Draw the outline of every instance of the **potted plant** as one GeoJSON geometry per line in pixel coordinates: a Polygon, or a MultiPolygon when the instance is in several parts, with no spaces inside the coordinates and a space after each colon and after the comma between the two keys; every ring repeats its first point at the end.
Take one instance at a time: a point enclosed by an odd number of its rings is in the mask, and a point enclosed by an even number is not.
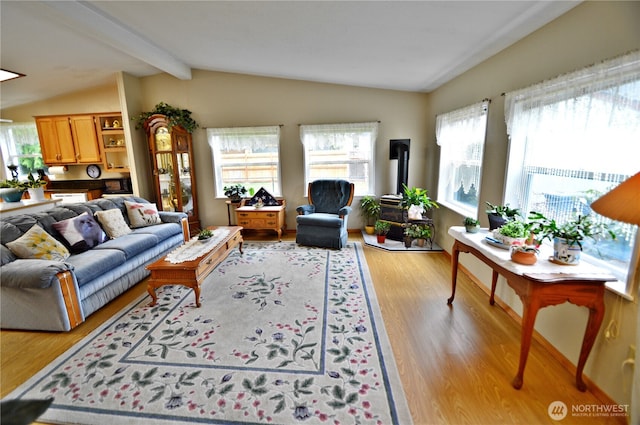
{"type": "Polygon", "coordinates": [[[375,223],[379,216],[381,211],[381,206],[378,200],[373,196],[367,195],[363,196],[360,202],[361,212],[365,219],[365,229],[366,233],[371,235],[375,233],[374,225],[371,224],[372,220],[375,223]]]}
{"type": "Polygon", "coordinates": [[[591,215],[579,215],[574,219],[563,224],[559,224],[553,219],[546,218],[542,213],[532,211],[529,216],[530,230],[536,236],[536,240],[541,242],[546,239],[553,241],[554,249],[553,262],[565,265],[574,265],[579,263],[582,250],[582,243],[587,237],[596,240],[607,238],[616,239],[616,234],[604,223],[595,223],[591,215]]]}
{"type": "Polygon", "coordinates": [[[503,205],[494,205],[489,202],[485,202],[487,206],[486,212],[488,216],[489,222],[489,229],[490,231],[498,228],[504,224],[508,221],[512,221],[519,217],[522,217],[519,209],[509,207],[509,204],[503,205]]]}
{"type": "Polygon", "coordinates": [[[410,188],[405,184],[403,184],[403,190],[402,201],[400,202],[400,206],[408,211],[408,219],[422,219],[422,214],[427,211],[434,208],[439,208],[439,205],[428,196],[428,191],[425,189],[414,187],[410,188]]]}
{"type": "Polygon", "coordinates": [[[213,235],[213,231],[209,229],[203,229],[198,233],[197,240],[202,241],[206,241],[210,239],[213,235]]]}
{"type": "Polygon", "coordinates": [[[40,174],[36,179],[30,172],[26,181],[20,182],[20,186],[28,191],[30,199],[34,200],[41,201],[45,199],[44,192],[44,186],[48,183],[40,174]]]}
{"type": "Polygon", "coordinates": [[[377,220],[374,225],[376,236],[377,234],[377,242],[381,244],[385,243],[386,239],[386,236],[389,231],[391,227],[391,223],[387,222],[388,221],[377,220]]]}
{"type": "Polygon", "coordinates": [[[147,112],[143,112],[136,117],[131,118],[136,121],[136,129],[140,129],[144,127],[144,123],[153,115],[159,114],[166,116],[169,122],[169,130],[173,125],[178,125],[180,126],[190,133],[191,133],[200,126],[191,116],[191,111],[174,107],[163,102],[161,102],[156,105],[152,111],[147,112]]]}
{"type": "Polygon", "coordinates": [[[236,203],[240,202],[243,196],[247,193],[247,189],[241,184],[236,184],[234,185],[226,186],[222,189],[224,189],[224,193],[232,202],[236,203]]]}
{"type": "Polygon", "coordinates": [[[431,238],[431,229],[428,225],[413,223],[406,226],[404,230],[405,240],[405,246],[408,238],[409,242],[408,248],[411,244],[411,241],[415,239],[417,241],[417,245],[421,247],[425,244],[426,240],[431,238]]]}
{"type": "Polygon", "coordinates": [[[18,202],[20,201],[25,190],[22,185],[19,181],[15,179],[0,181],[0,197],[6,202],[18,202]]]}
{"type": "Polygon", "coordinates": [[[525,265],[531,265],[537,263],[537,255],[539,251],[537,247],[532,245],[511,245],[511,260],[517,263],[525,265]]]}
{"type": "Polygon", "coordinates": [[[507,222],[497,229],[493,230],[493,238],[505,245],[511,246],[512,245],[524,245],[530,234],[529,225],[519,220],[506,221],[507,222]]]}
{"type": "Polygon", "coordinates": [[[464,221],[464,225],[467,233],[476,233],[478,232],[480,228],[480,221],[472,217],[465,217],[464,221]]]}

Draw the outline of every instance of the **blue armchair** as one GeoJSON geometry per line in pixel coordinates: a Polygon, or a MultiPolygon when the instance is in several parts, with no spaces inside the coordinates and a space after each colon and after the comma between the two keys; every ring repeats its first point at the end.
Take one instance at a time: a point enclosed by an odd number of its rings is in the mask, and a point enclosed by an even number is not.
{"type": "Polygon", "coordinates": [[[296,218],[296,242],[301,245],[317,246],[336,249],[340,249],[347,244],[348,235],[347,230],[348,215],[352,210],[351,205],[354,194],[354,184],[344,180],[317,180],[309,183],[308,190],[308,196],[309,204],[300,206],[296,210],[298,214],[296,218]]]}

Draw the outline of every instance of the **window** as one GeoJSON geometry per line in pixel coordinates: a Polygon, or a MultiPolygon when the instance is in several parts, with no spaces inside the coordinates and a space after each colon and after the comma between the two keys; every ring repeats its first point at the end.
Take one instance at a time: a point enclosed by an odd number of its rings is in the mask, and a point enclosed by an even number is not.
{"type": "Polygon", "coordinates": [[[279,158],[280,126],[262,126],[258,127],[208,128],[207,133],[208,141],[212,149],[216,192],[216,197],[224,197],[224,187],[229,185],[242,184],[248,189],[259,190],[262,186],[273,195],[281,196],[280,163],[279,158]]]}
{"type": "MultiPolygon", "coordinates": [[[[523,211],[537,210],[561,223],[574,215],[591,213],[590,202],[639,171],[638,153],[640,149],[640,50],[515,92],[505,94],[505,113],[510,140],[505,201],[521,207],[523,211]]],[[[628,276],[636,261],[633,257],[634,247],[637,242],[637,226],[611,221],[596,214],[595,219],[607,222],[618,236],[618,242],[599,241],[596,245],[587,240],[583,252],[583,258],[607,268],[623,282],[627,282],[625,288],[616,288],[630,294],[632,283],[628,276]]]]}
{"type": "Polygon", "coordinates": [[[440,156],[440,168],[437,201],[466,216],[477,218],[483,153],[485,141],[489,100],[482,101],[482,102],[436,116],[436,134],[437,144],[441,147],[440,156]]]}
{"type": "MultiPolygon", "coordinates": [[[[7,124],[3,123],[0,127],[0,147],[5,167],[12,165],[16,165],[19,179],[24,181],[30,172],[35,176],[38,169],[47,170],[47,166],[43,162],[36,125],[31,123],[15,123],[7,124]]],[[[7,168],[5,171],[7,178],[11,178],[11,174],[7,168]]]]}
{"type": "Polygon", "coordinates": [[[378,129],[378,122],[368,122],[366,123],[332,124],[320,125],[300,125],[300,132],[301,141],[304,147],[305,177],[305,193],[309,182],[319,179],[343,179],[353,183],[355,188],[354,195],[359,196],[375,193],[374,182],[374,150],[378,129]]]}

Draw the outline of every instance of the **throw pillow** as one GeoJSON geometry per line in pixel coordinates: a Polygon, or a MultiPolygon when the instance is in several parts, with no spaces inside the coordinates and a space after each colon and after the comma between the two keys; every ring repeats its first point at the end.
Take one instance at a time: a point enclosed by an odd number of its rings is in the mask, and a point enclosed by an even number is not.
{"type": "Polygon", "coordinates": [[[114,239],[132,232],[132,231],[125,221],[121,211],[118,207],[113,209],[111,209],[100,211],[96,211],[94,215],[100,223],[110,239],[114,239]]]}
{"type": "Polygon", "coordinates": [[[132,228],[144,227],[162,223],[157,209],[156,204],[125,201],[124,201],[127,211],[130,223],[132,228]]]}
{"type": "Polygon", "coordinates": [[[17,239],[5,245],[18,257],[25,259],[41,259],[57,261],[64,261],[71,255],[65,246],[50,235],[36,224],[29,229],[26,233],[17,239]]]}
{"type": "Polygon", "coordinates": [[[264,187],[261,187],[249,201],[244,204],[247,205],[254,205],[258,199],[262,200],[264,206],[278,206],[279,204],[276,198],[269,193],[264,187]]]}
{"type": "Polygon", "coordinates": [[[102,229],[92,216],[85,212],[76,217],[58,222],[53,224],[53,228],[59,232],[69,245],[72,253],[80,253],[88,250],[105,241],[106,236],[102,229]]]}

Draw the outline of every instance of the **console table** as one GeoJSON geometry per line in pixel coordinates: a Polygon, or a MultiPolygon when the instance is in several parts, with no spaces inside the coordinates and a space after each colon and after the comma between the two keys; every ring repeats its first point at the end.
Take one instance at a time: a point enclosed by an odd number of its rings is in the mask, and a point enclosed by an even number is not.
{"type": "Polygon", "coordinates": [[[484,240],[488,233],[486,228],[475,234],[467,233],[463,226],[454,226],[447,231],[455,240],[452,251],[452,293],[447,302],[451,306],[455,296],[459,252],[470,253],[493,269],[490,304],[494,305],[494,297],[498,275],[502,275],[521,300],[523,305],[523,312],[521,328],[521,345],[518,372],[512,383],[513,388],[520,389],[523,384],[523,376],[531,341],[532,334],[537,313],[540,308],[568,302],[589,308],[589,317],[583,340],[576,372],[576,386],[581,391],[587,390],[582,375],[585,364],[596,338],[604,316],[604,299],[605,281],[616,281],[616,278],[596,267],[583,262],[577,266],[564,266],[551,263],[548,258],[551,254],[547,247],[542,247],[537,264],[527,266],[515,263],[510,260],[510,252],[490,245],[484,240]]]}
{"type": "Polygon", "coordinates": [[[282,234],[285,227],[285,215],[286,201],[282,199],[278,199],[279,206],[264,206],[259,208],[245,205],[245,200],[243,200],[240,206],[235,210],[237,226],[241,226],[245,229],[264,230],[273,230],[277,232],[279,241],[281,241],[282,234]]]}

